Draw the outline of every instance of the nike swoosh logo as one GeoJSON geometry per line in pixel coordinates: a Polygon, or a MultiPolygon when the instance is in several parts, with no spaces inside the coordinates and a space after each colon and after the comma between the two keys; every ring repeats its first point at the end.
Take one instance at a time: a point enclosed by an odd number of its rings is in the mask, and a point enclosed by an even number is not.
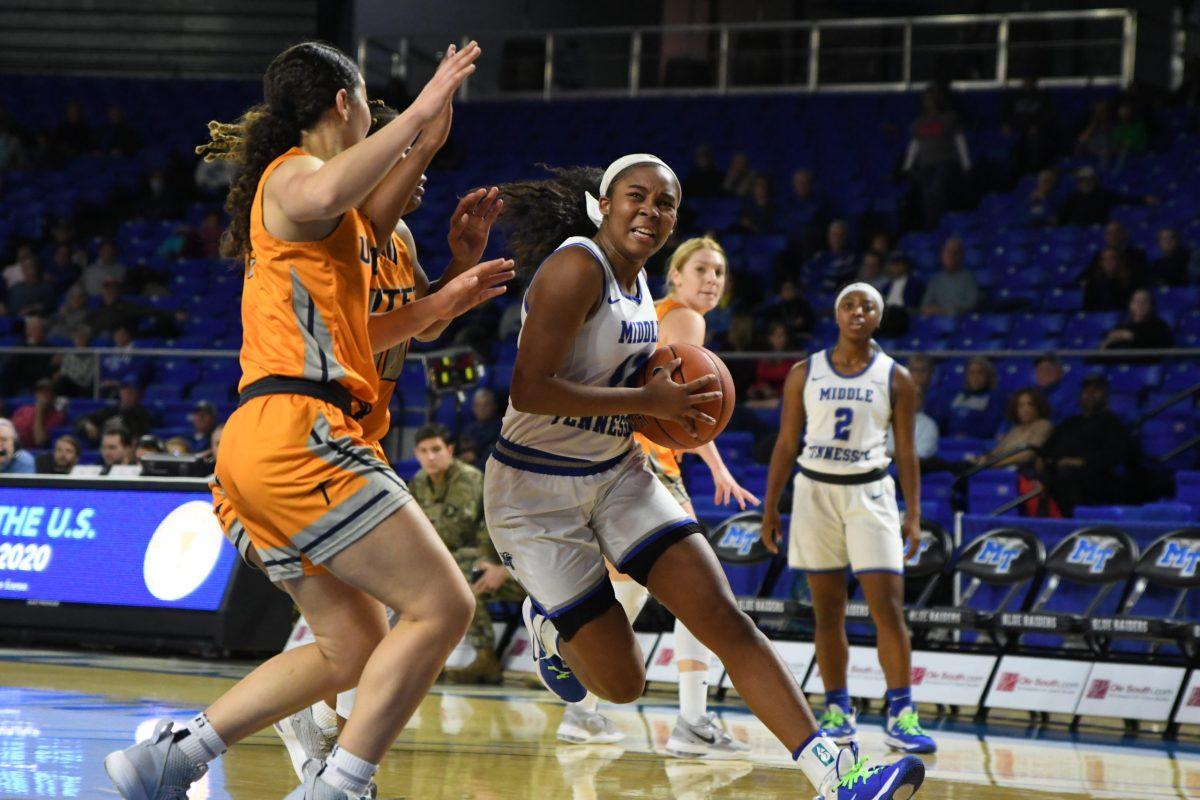
{"type": "Polygon", "coordinates": [[[699,739],[710,745],[715,744],[716,738],[716,734],[711,734],[706,736],[695,731],[691,732],[699,739]]]}
{"type": "Polygon", "coordinates": [[[822,380],[824,380],[824,376],[821,376],[817,377],[812,377],[810,380],[813,382],[818,382],[822,380]]]}
{"type": "Polygon", "coordinates": [[[881,498],[883,495],[883,493],[881,493],[877,495],[869,495],[868,497],[873,500],[881,498]]]}

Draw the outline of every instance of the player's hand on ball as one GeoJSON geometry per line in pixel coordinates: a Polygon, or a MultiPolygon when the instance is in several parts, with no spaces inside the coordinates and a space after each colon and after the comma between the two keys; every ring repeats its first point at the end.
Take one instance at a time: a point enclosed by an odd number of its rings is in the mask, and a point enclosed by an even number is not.
{"type": "Polygon", "coordinates": [[[717,421],[695,407],[722,397],[721,391],[705,391],[718,381],[713,373],[685,383],[675,383],[670,376],[680,365],[682,359],[676,358],[665,366],[655,370],[651,378],[641,389],[646,403],[646,415],[669,420],[690,428],[693,421],[700,421],[713,426],[717,421]]]}
{"type": "Polygon", "coordinates": [[[486,301],[506,292],[505,284],[515,276],[513,261],[508,259],[495,259],[477,265],[456,277],[430,298],[437,303],[437,315],[439,320],[450,320],[486,301]]]}
{"type": "Polygon", "coordinates": [[[771,553],[775,554],[779,553],[779,545],[782,541],[782,526],[780,512],[776,509],[768,508],[763,510],[763,521],[761,527],[761,538],[764,545],[771,553]]]}
{"type": "Polygon", "coordinates": [[[902,524],[902,532],[906,542],[905,559],[906,561],[914,557],[918,552],[921,540],[921,527],[919,519],[906,517],[902,524]]]}

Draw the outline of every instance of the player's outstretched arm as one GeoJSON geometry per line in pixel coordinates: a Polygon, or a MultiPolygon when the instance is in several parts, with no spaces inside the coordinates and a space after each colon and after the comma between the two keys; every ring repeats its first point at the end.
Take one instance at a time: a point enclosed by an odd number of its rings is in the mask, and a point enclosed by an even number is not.
{"type": "Polygon", "coordinates": [[[788,480],[792,474],[805,424],[805,411],[803,403],[803,391],[809,367],[807,359],[792,367],[783,385],[780,427],[770,461],[766,494],[763,506],[763,524],[761,534],[765,547],[776,554],[783,535],[779,505],[788,480]]]}

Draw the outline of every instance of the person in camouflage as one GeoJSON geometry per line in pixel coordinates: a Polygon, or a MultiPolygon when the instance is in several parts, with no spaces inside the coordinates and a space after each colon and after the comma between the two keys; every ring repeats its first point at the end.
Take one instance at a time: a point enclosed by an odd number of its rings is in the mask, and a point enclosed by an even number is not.
{"type": "Polygon", "coordinates": [[[409,489],[458,563],[477,597],[476,613],[465,640],[477,650],[474,661],[466,667],[446,670],[446,679],[455,682],[498,682],[502,677],[502,667],[495,651],[496,645],[492,620],[487,607],[489,602],[523,600],[525,594],[502,565],[488,534],[483,514],[483,473],[455,457],[450,432],[441,424],[430,424],[419,429],[416,434],[415,455],[422,468],[409,484],[409,489]]]}

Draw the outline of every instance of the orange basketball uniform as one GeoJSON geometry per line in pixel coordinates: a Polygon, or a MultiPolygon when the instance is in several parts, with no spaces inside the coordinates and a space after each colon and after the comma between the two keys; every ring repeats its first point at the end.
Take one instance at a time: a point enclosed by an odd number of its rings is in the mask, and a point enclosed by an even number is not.
{"type": "MultiPolygon", "coordinates": [[[[651,441],[641,434],[635,432],[634,437],[645,452],[650,469],[672,492],[676,499],[682,501],[691,501],[684,488],[676,451],[651,441]]],[[[672,311],[684,307],[683,303],[669,296],[655,302],[655,308],[660,323],[672,311]]]]}
{"type": "MultiPolygon", "coordinates": [[[[213,486],[215,510],[227,534],[243,554],[253,546],[272,581],[320,573],[320,565],[356,541],[413,498],[387,463],[377,443],[367,439],[359,421],[332,403],[302,394],[272,394],[249,399],[226,421],[213,486]]],[[[278,166],[304,152],[294,147],[265,169],[251,207],[250,252],[245,265],[242,307],[244,335],[240,356],[243,373],[239,391],[266,377],[299,378],[319,383],[336,382],[347,390],[360,408],[372,407],[377,402],[379,378],[367,326],[371,297],[370,284],[377,257],[371,222],[358,210],[347,211],[330,234],[316,242],[287,242],[270,235],[263,223],[263,187],[278,166]]]]}
{"type": "MultiPolygon", "coordinates": [[[[387,313],[410,303],[415,299],[414,260],[404,240],[394,231],[387,246],[380,249],[370,286],[370,314],[387,313]]],[[[407,340],[387,350],[375,355],[375,365],[378,376],[377,397],[370,412],[361,421],[365,438],[378,443],[390,430],[390,416],[389,405],[406,360],[409,344],[407,340]]]]}

